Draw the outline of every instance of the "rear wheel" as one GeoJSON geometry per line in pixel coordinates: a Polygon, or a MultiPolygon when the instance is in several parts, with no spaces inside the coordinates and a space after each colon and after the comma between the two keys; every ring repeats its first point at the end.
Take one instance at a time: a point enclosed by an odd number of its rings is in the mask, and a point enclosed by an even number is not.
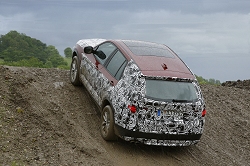
{"type": "Polygon", "coordinates": [[[104,140],[109,141],[116,140],[117,138],[117,137],[114,132],[114,123],[113,112],[110,106],[108,105],[104,107],[101,114],[101,126],[100,130],[101,132],[101,136],[102,136],[104,140]]]}
{"type": "Polygon", "coordinates": [[[78,67],[79,69],[79,64],[77,56],[74,56],[72,59],[70,71],[70,80],[72,84],[78,86],[76,85],[81,85],[81,83],[79,77],[79,72],[78,67]]]}

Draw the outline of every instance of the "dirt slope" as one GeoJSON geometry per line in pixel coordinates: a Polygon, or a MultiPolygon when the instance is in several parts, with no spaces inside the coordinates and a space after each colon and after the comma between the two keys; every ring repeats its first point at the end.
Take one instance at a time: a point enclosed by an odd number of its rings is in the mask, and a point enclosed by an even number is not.
{"type": "Polygon", "coordinates": [[[114,142],[106,142],[100,137],[98,124],[100,119],[98,110],[88,94],[83,87],[75,87],[70,84],[69,79],[69,72],[64,70],[52,69],[22,68],[18,67],[0,66],[0,165],[116,165],[120,166],[127,165],[144,165],[142,166],[162,165],[237,165],[241,166],[250,164],[250,106],[250,90],[224,86],[202,86],[203,93],[205,97],[207,106],[207,112],[205,130],[200,143],[194,146],[186,147],[159,147],[128,143],[121,140],[114,142]]]}

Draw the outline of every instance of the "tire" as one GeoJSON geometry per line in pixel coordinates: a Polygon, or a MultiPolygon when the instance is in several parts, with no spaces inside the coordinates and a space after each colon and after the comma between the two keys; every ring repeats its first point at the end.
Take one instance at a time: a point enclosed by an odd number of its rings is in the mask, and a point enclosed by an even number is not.
{"type": "Polygon", "coordinates": [[[112,108],[108,105],[104,107],[101,114],[101,125],[100,129],[102,138],[107,141],[110,141],[117,140],[117,136],[115,135],[114,128],[114,119],[112,108]]]}
{"type": "Polygon", "coordinates": [[[79,77],[79,62],[77,56],[74,56],[72,59],[70,70],[70,80],[73,85],[77,86],[81,85],[81,83],[79,77]]]}

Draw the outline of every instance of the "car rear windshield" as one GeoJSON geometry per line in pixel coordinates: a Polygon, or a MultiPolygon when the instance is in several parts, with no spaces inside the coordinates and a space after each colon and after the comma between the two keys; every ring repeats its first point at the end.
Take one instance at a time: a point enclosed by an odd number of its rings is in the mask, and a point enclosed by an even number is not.
{"type": "Polygon", "coordinates": [[[146,97],[158,100],[168,101],[177,102],[187,102],[196,101],[197,99],[197,91],[193,83],[189,82],[165,81],[167,80],[156,80],[146,79],[146,97]]]}
{"type": "Polygon", "coordinates": [[[152,43],[148,42],[136,41],[124,41],[124,42],[131,51],[133,54],[143,56],[161,56],[170,58],[174,58],[173,53],[169,50],[167,46],[160,44],[152,43]]]}

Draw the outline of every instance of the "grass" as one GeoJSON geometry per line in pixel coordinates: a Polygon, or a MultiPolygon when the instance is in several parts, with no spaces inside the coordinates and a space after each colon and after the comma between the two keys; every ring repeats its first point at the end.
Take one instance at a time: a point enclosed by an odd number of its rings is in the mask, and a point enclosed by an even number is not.
{"type": "Polygon", "coordinates": [[[4,60],[0,58],[0,65],[3,64],[4,60]]]}
{"type": "Polygon", "coordinates": [[[12,161],[11,166],[24,166],[26,165],[22,163],[24,162],[18,162],[20,161],[16,162],[18,161],[12,161]]]}
{"type": "Polygon", "coordinates": [[[69,58],[65,58],[63,59],[67,62],[69,69],[71,64],[72,58],[71,57],[69,58]]]}

